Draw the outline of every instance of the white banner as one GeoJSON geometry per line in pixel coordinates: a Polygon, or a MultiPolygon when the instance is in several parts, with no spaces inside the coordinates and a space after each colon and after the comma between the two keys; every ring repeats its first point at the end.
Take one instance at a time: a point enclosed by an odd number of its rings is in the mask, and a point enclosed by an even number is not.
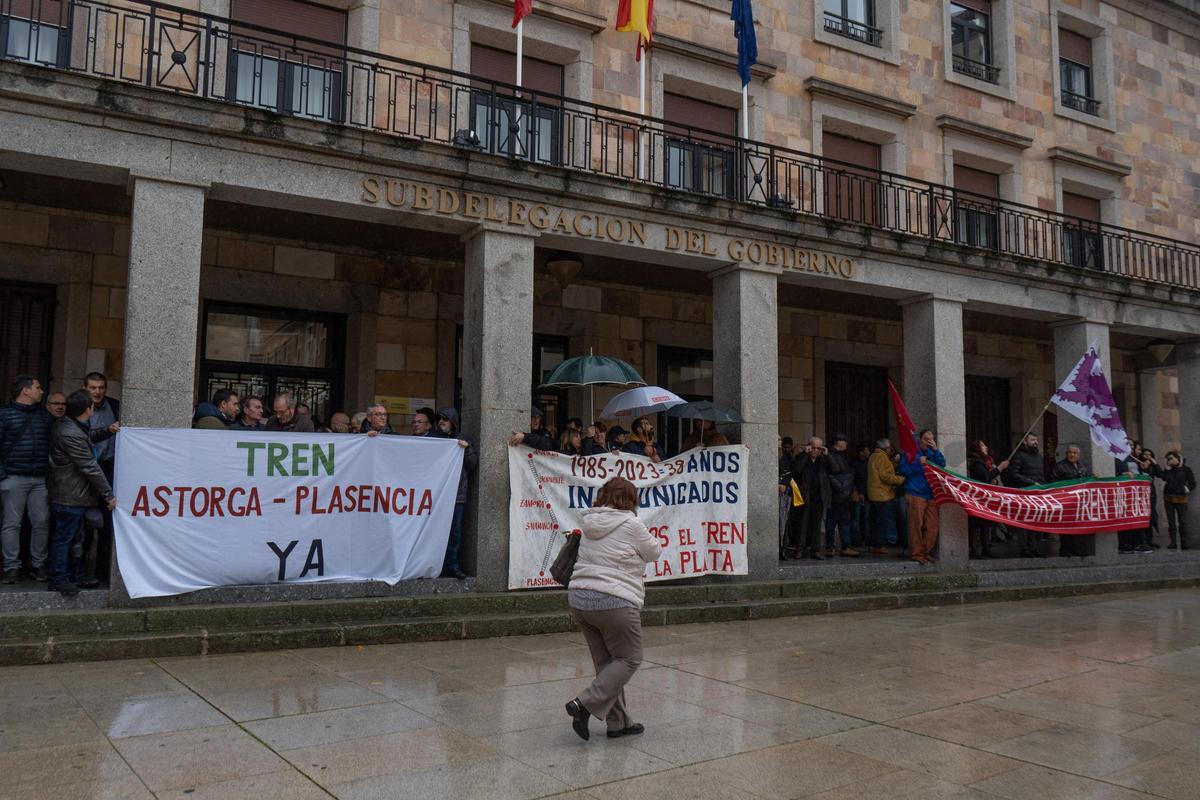
{"type": "Polygon", "coordinates": [[[124,428],[118,435],[114,492],[118,500],[114,523],[120,569],[130,597],[161,596],[226,585],[296,582],[380,580],[393,584],[402,579],[437,576],[442,568],[464,453],[454,440],[413,437],[124,428]]]}
{"type": "Polygon", "coordinates": [[[591,505],[600,487],[612,477],[625,477],[637,486],[639,493],[639,516],[663,547],[662,559],[647,566],[645,578],[648,582],[700,576],[707,574],[744,575],[748,572],[746,541],[746,447],[735,445],[692,450],[656,464],[643,457],[626,454],[586,456],[572,456],[520,447],[510,448],[510,589],[558,586],[548,570],[564,541],[564,534],[579,528],[581,511],[591,505]]]}

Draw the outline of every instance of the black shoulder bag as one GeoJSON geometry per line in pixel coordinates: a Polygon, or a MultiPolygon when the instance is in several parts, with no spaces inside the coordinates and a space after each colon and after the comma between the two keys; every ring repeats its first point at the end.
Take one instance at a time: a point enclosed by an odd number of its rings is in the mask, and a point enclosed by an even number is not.
{"type": "Polygon", "coordinates": [[[564,587],[568,587],[574,570],[582,536],[578,533],[570,533],[550,567],[550,572],[553,578],[564,587]]]}

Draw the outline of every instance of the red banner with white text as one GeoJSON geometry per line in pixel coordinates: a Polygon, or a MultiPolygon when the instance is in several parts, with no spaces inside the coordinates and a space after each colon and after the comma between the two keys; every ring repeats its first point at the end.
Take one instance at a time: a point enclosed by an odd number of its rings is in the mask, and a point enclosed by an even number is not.
{"type": "Polygon", "coordinates": [[[1146,528],[1149,524],[1151,509],[1151,482],[1149,478],[1128,476],[1060,482],[1041,486],[1035,489],[1016,489],[971,481],[956,474],[927,464],[925,474],[932,488],[936,505],[951,503],[961,506],[969,515],[1020,528],[1058,534],[1086,534],[1146,528]]]}

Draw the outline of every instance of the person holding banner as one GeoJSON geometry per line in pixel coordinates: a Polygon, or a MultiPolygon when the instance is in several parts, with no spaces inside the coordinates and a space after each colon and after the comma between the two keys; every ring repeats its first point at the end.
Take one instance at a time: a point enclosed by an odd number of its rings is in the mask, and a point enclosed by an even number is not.
{"type": "Polygon", "coordinates": [[[469,495],[469,486],[470,476],[477,471],[479,458],[477,449],[472,441],[459,432],[459,415],[457,409],[449,406],[437,410],[439,431],[443,437],[457,440],[459,446],[463,451],[463,461],[449,537],[441,575],[461,580],[467,577],[461,569],[458,558],[462,539],[462,526],[469,495]]]}
{"type": "MultiPolygon", "coordinates": [[[[971,480],[989,484],[996,484],[1001,474],[1009,465],[1008,460],[996,465],[990,454],[988,445],[981,440],[976,440],[970,445],[968,453],[968,476],[971,480]]],[[[990,546],[992,534],[995,526],[991,521],[971,515],[968,520],[969,530],[969,546],[971,558],[991,558],[990,546]]]]}
{"type": "MultiPolygon", "coordinates": [[[[1012,457],[1007,469],[1003,471],[1002,479],[1005,486],[1012,488],[1035,488],[1044,483],[1045,477],[1043,457],[1039,454],[1039,440],[1036,434],[1028,433],[1012,457]]],[[[1019,533],[1021,543],[1020,558],[1045,558],[1045,554],[1038,549],[1036,532],[1021,528],[1019,533]]]]}
{"type": "Polygon", "coordinates": [[[79,532],[86,513],[100,504],[111,512],[117,504],[111,486],[93,453],[89,422],[94,410],[91,397],[85,389],[74,391],[67,399],[66,416],[55,420],[50,430],[47,491],[56,525],[50,543],[51,574],[48,589],[70,597],[79,593],[79,586],[75,584],[77,564],[73,564],[70,555],[71,545],[79,532]]]}
{"type": "Polygon", "coordinates": [[[911,560],[921,564],[931,564],[934,560],[932,552],[937,543],[939,532],[939,516],[933,497],[933,491],[924,473],[924,465],[929,462],[944,469],[946,465],[945,457],[937,447],[933,431],[926,429],[919,434],[919,449],[915,457],[904,457],[898,470],[906,479],[904,486],[907,498],[908,514],[908,528],[911,560]]]}
{"type": "MultiPolygon", "coordinates": [[[[1064,459],[1056,464],[1051,475],[1052,482],[1080,480],[1094,477],[1089,468],[1080,460],[1081,450],[1078,445],[1072,444],[1066,448],[1064,459]]],[[[1060,536],[1059,554],[1064,557],[1077,556],[1082,558],[1094,554],[1094,535],[1087,534],[1060,536]]]]}
{"type": "Polygon", "coordinates": [[[644,733],[644,725],[632,722],[625,704],[624,688],[641,664],[642,654],[640,611],[644,603],[644,575],[647,564],[657,561],[662,555],[662,546],[637,516],[638,496],[636,487],[627,479],[616,477],[603,484],[591,509],[583,512],[580,546],[568,590],[568,598],[571,614],[582,630],[596,669],[596,677],[589,687],[565,705],[575,732],[584,740],[591,738],[588,724],[591,716],[606,719],[608,738],[644,733]]]}

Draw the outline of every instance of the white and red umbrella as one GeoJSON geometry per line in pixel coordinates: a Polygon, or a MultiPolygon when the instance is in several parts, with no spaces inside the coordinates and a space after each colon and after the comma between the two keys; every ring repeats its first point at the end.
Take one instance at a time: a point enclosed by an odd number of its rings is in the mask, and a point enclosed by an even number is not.
{"type": "Polygon", "coordinates": [[[642,386],[625,391],[612,398],[601,412],[600,418],[607,419],[635,418],[661,412],[686,402],[682,398],[666,389],[656,386],[642,386]]]}

